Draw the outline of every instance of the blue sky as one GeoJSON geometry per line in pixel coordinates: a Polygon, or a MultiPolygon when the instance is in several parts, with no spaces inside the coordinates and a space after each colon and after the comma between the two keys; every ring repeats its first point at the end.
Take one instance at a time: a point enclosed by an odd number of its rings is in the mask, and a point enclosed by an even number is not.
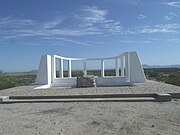
{"type": "Polygon", "coordinates": [[[114,56],[126,51],[137,51],[143,64],[156,65],[180,64],[180,0],[97,0],[29,0],[0,0],[0,69],[6,71],[27,71],[38,68],[41,55],[46,54],[54,55],[55,54],[70,57],[105,57],[114,56]]]}

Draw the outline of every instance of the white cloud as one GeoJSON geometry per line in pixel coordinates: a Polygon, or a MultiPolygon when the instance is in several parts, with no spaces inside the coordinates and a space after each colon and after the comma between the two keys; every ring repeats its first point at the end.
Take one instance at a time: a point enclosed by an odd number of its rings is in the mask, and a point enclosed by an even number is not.
{"type": "Polygon", "coordinates": [[[177,43],[180,43],[180,39],[176,38],[172,38],[167,40],[169,42],[177,43]]]}
{"type": "Polygon", "coordinates": [[[166,2],[163,4],[167,5],[178,8],[180,8],[180,2],[176,1],[172,1],[170,2],[166,2]]]}
{"type": "MultiPolygon", "coordinates": [[[[141,0],[117,0],[117,1],[122,3],[125,4],[123,3],[128,4],[134,6],[138,6],[141,2],[141,0]]],[[[111,0],[111,1],[112,1],[113,0],[111,0]]]]}
{"type": "Polygon", "coordinates": [[[164,25],[159,25],[149,26],[145,26],[142,30],[141,28],[140,33],[173,33],[178,32],[176,30],[180,28],[180,25],[178,24],[166,24],[164,25]]]}
{"type": "Polygon", "coordinates": [[[0,28],[16,29],[19,28],[30,27],[35,25],[35,22],[33,20],[25,19],[19,19],[8,17],[4,17],[6,18],[0,18],[0,28]]]}
{"type": "Polygon", "coordinates": [[[65,20],[63,19],[56,19],[48,22],[44,22],[46,23],[42,24],[43,28],[47,29],[54,28],[58,25],[59,25],[65,20]]]}
{"type": "Polygon", "coordinates": [[[164,16],[164,19],[167,21],[169,21],[173,18],[170,16],[164,16]]]}
{"type": "MultiPolygon", "coordinates": [[[[134,43],[139,44],[150,44],[152,42],[148,40],[137,40],[127,39],[125,40],[124,38],[123,40],[119,40],[118,42],[122,43],[131,44],[136,44],[134,43]]],[[[117,42],[118,41],[116,41],[116,42],[117,42]]]]}
{"type": "Polygon", "coordinates": [[[147,16],[140,14],[137,18],[141,20],[147,18],[147,16]]]}
{"type": "Polygon", "coordinates": [[[46,21],[42,22],[33,20],[23,19],[19,19],[8,17],[4,18],[0,18],[0,34],[1,38],[6,37],[12,36],[21,37],[41,36],[51,36],[56,35],[69,36],[75,36],[90,35],[94,35],[101,34],[101,32],[94,28],[95,29],[89,28],[84,28],[80,29],[77,27],[73,29],[74,28],[63,27],[57,26],[62,23],[62,20],[58,20],[46,21]]]}
{"type": "Polygon", "coordinates": [[[94,45],[87,42],[74,40],[60,37],[48,37],[44,36],[46,37],[39,37],[40,40],[48,40],[49,42],[50,43],[54,45],[64,45],[61,43],[65,43],[67,46],[67,43],[71,43],[69,44],[73,45],[88,46],[90,47],[94,45]],[[57,44],[60,43],[62,44],[57,44]]]}
{"type": "Polygon", "coordinates": [[[84,7],[82,10],[81,8],[82,14],[80,17],[81,20],[82,18],[86,26],[91,26],[95,24],[96,23],[101,23],[105,20],[106,20],[105,16],[107,15],[107,10],[102,10],[95,6],[91,7],[87,6],[89,7],[84,7]]]}
{"type": "Polygon", "coordinates": [[[47,41],[52,41],[55,40],[51,37],[60,37],[59,40],[63,41],[64,44],[70,44],[85,46],[93,46],[89,44],[84,42],[73,40],[72,41],[71,36],[77,36],[98,35],[102,34],[101,31],[100,31],[95,28],[83,28],[79,29],[79,27],[72,28],[70,27],[62,27],[61,24],[64,21],[61,19],[57,19],[50,21],[39,21],[24,19],[20,19],[9,17],[5,17],[7,18],[0,18],[0,31],[1,43],[4,42],[13,42],[18,40],[23,42],[23,40],[20,40],[26,38],[27,44],[23,44],[26,45],[36,45],[36,42],[35,44],[30,42],[30,44],[28,44],[28,39],[31,39],[31,37],[34,37],[34,41],[38,40],[41,37],[49,37],[49,39],[44,39],[47,41]],[[64,38],[62,37],[67,37],[68,35],[68,38],[64,38]]]}
{"type": "MultiPolygon", "coordinates": [[[[0,18],[0,35],[1,39],[5,40],[12,39],[21,39],[25,38],[36,37],[35,38],[48,36],[51,37],[65,37],[69,36],[69,38],[71,38],[70,36],[76,36],[99,35],[111,35],[117,33],[121,33],[122,29],[123,29],[121,25],[120,21],[116,21],[111,19],[107,19],[107,17],[108,11],[106,10],[99,9],[98,7],[94,6],[90,7],[88,6],[81,9],[79,14],[77,14],[78,19],[69,17],[64,18],[62,17],[53,19],[49,21],[41,21],[26,19],[22,19],[10,17],[0,18]],[[66,19],[68,19],[77,22],[72,24],[74,26],[65,24],[66,19]]],[[[68,38],[67,42],[71,42],[68,38]]],[[[75,42],[73,43],[77,43],[79,42],[75,42]]]]}
{"type": "Polygon", "coordinates": [[[120,25],[120,21],[117,21],[110,19],[107,18],[108,12],[107,10],[103,10],[98,8],[99,7],[93,6],[91,7],[87,6],[89,7],[85,7],[80,10],[81,11],[79,15],[76,15],[77,18],[83,22],[80,26],[82,27],[95,28],[102,32],[108,32],[106,33],[110,32],[114,34],[120,32],[121,32],[122,28],[121,23],[120,25]]]}
{"type": "Polygon", "coordinates": [[[171,20],[178,15],[172,12],[169,12],[168,15],[164,16],[164,18],[166,21],[170,21],[171,20]]]}
{"type": "Polygon", "coordinates": [[[140,33],[144,34],[159,33],[178,33],[180,29],[180,24],[174,23],[170,24],[162,24],[150,26],[146,26],[136,27],[133,29],[128,30],[123,33],[127,34],[140,34],[140,33]]]}
{"type": "Polygon", "coordinates": [[[93,46],[93,45],[88,43],[74,40],[72,40],[64,38],[57,38],[60,40],[74,44],[84,46],[93,46]]]}
{"type": "MultiPolygon", "coordinates": [[[[60,42],[60,39],[63,43],[80,45],[85,46],[90,46],[92,45],[87,42],[83,42],[74,40],[72,37],[83,36],[95,36],[99,35],[104,36],[109,35],[111,36],[116,34],[117,35],[121,35],[147,33],[178,33],[180,30],[180,24],[174,23],[156,25],[148,26],[143,26],[131,28],[132,29],[128,28],[127,29],[123,28],[120,21],[109,18],[107,10],[102,10],[95,6],[89,7],[85,7],[80,10],[79,14],[76,14],[76,20],[71,20],[74,21],[73,26],[65,24],[64,26],[64,24],[66,20],[64,19],[75,19],[70,17],[64,18],[56,18],[49,21],[41,21],[26,19],[21,19],[10,17],[0,18],[0,32],[1,42],[7,41],[7,42],[12,40],[13,41],[17,39],[30,38],[32,37],[36,39],[45,37],[49,37],[49,39],[45,39],[43,40],[49,41],[53,41],[56,37],[60,42]]],[[[176,16],[176,14],[171,12],[164,18],[168,21],[172,19],[176,16]]],[[[138,19],[143,19],[147,18],[145,15],[141,14],[138,17],[138,19]]],[[[148,40],[147,43],[149,43],[148,40]]]]}

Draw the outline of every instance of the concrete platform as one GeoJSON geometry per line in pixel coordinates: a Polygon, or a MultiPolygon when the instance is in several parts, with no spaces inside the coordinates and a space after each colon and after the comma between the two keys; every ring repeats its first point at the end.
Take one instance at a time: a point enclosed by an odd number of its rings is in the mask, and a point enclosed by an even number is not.
{"type": "Polygon", "coordinates": [[[0,102],[3,102],[9,100],[9,96],[0,96],[0,102]]]}

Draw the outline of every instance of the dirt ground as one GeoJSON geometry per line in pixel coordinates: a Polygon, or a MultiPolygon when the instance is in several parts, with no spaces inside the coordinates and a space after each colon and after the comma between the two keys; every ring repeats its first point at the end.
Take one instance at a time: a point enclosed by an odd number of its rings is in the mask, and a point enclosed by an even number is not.
{"type": "MultiPolygon", "coordinates": [[[[4,104],[0,104],[0,135],[71,135],[128,135],[180,135],[180,99],[174,99],[170,102],[84,102],[62,103],[26,103],[4,104]]],[[[36,90],[32,89],[36,86],[23,86],[4,90],[0,91],[0,95],[8,95],[6,96],[15,95],[47,95],[90,94],[122,93],[136,93],[175,92],[180,92],[180,87],[175,86],[162,83],[149,81],[149,82],[142,84],[137,84],[132,87],[110,87],[88,88],[81,89],[75,88],[52,88],[44,90],[36,90]]]]}

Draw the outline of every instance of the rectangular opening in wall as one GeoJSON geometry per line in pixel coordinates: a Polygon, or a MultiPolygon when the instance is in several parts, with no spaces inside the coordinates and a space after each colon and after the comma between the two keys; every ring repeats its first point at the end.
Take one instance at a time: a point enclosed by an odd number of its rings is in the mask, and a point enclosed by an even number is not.
{"type": "Polygon", "coordinates": [[[71,64],[72,66],[72,77],[84,76],[83,75],[83,61],[81,60],[76,60],[71,62],[73,63],[71,64]]]}
{"type": "Polygon", "coordinates": [[[124,76],[125,74],[125,57],[121,57],[120,59],[119,57],[119,76],[124,76]]]}
{"type": "Polygon", "coordinates": [[[124,68],[124,76],[126,76],[127,72],[126,70],[127,68],[125,56],[123,56],[123,60],[124,68]]]}
{"type": "Polygon", "coordinates": [[[115,59],[115,74],[116,76],[121,76],[121,59],[120,58],[115,59]],[[117,68],[117,71],[116,71],[116,68],[117,68]],[[117,75],[116,75],[116,72],[117,72],[117,75]],[[117,60],[117,61],[116,61],[117,60]],[[117,63],[116,63],[117,62],[117,63]],[[117,64],[117,65],[116,65],[117,64]]]}
{"type": "Polygon", "coordinates": [[[113,59],[111,60],[104,60],[104,75],[107,76],[115,76],[116,75],[115,66],[115,60],[113,59]]]}
{"type": "Polygon", "coordinates": [[[99,60],[89,60],[86,62],[87,68],[87,75],[101,76],[101,61],[99,60]]]}
{"type": "Polygon", "coordinates": [[[55,63],[56,67],[55,68],[56,74],[56,78],[60,78],[60,59],[56,58],[55,59],[55,63]]]}
{"type": "Polygon", "coordinates": [[[63,60],[63,77],[68,77],[68,60],[63,60]]]}

